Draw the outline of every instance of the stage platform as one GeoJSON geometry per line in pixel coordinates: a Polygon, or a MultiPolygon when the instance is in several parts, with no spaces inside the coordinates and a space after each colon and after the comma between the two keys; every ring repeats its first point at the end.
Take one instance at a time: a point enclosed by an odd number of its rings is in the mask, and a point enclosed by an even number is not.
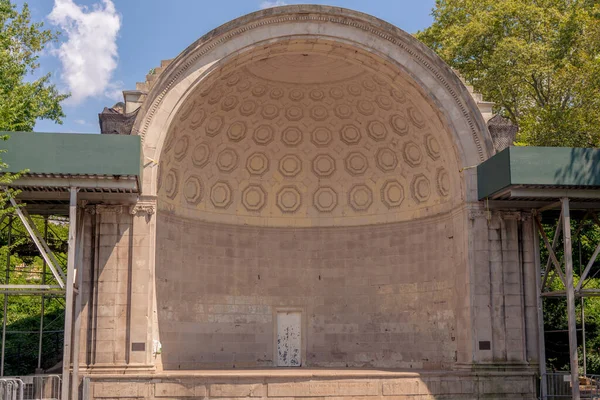
{"type": "Polygon", "coordinates": [[[457,371],[404,371],[369,369],[271,369],[164,371],[131,375],[123,373],[97,374],[86,370],[84,389],[91,399],[135,398],[154,399],[177,398],[222,399],[267,399],[271,400],[314,399],[362,399],[366,400],[387,399],[481,399],[536,399],[536,379],[533,371],[507,372],[486,370],[477,372],[457,371]]]}

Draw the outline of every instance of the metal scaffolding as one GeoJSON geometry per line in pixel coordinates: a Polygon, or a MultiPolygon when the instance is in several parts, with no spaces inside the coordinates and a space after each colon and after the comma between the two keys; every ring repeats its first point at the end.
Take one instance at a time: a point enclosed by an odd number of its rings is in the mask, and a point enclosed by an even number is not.
{"type": "MultiPolygon", "coordinates": [[[[89,204],[132,204],[137,201],[141,190],[143,164],[141,136],[135,135],[83,135],[45,134],[41,135],[17,134],[10,132],[10,140],[2,141],[3,173],[19,174],[11,182],[3,184],[19,192],[17,198],[9,198],[10,205],[14,208],[12,219],[7,219],[6,225],[11,221],[21,221],[44,261],[42,282],[38,282],[34,285],[15,285],[7,280],[0,287],[0,293],[10,296],[17,295],[39,296],[43,299],[65,299],[64,348],[63,354],[61,399],[79,399],[79,367],[78,363],[82,300],[79,290],[82,286],[83,278],[81,267],[83,263],[83,215],[82,208],[89,204]],[[28,213],[50,216],[61,215],[69,226],[68,245],[66,263],[58,260],[45,239],[46,232],[40,233],[28,213]],[[19,201],[26,202],[25,207],[17,207],[19,201]]],[[[39,332],[45,332],[48,326],[42,319],[39,325],[39,332]]],[[[38,353],[43,346],[41,341],[37,343],[38,353]]],[[[38,367],[43,364],[38,356],[38,367]]],[[[4,224],[0,217],[0,225],[4,224]]]]}
{"type": "MultiPolygon", "coordinates": [[[[576,311],[576,297],[581,299],[584,369],[584,376],[586,371],[585,354],[585,330],[584,317],[585,297],[600,296],[600,289],[585,288],[600,270],[589,276],[600,252],[600,242],[596,244],[595,250],[580,274],[579,280],[575,284],[573,261],[572,228],[576,226],[575,235],[578,239],[585,222],[592,221],[600,228],[600,222],[595,209],[586,207],[583,211],[579,211],[579,217],[573,218],[569,197],[563,197],[559,201],[532,211],[534,215],[533,221],[535,236],[535,260],[538,280],[538,309],[540,337],[540,356],[541,398],[546,399],[548,395],[545,347],[543,307],[543,299],[553,297],[566,298],[567,308],[571,391],[573,399],[580,399],[578,346],[577,342],[576,311]],[[544,212],[555,212],[560,209],[553,238],[551,243],[542,224],[541,217],[544,212]],[[542,267],[539,244],[541,240],[548,254],[544,269],[542,267]],[[552,282],[557,279],[564,286],[564,290],[552,290],[552,282]],[[562,237],[563,256],[561,260],[556,254],[562,237]]],[[[581,250],[579,251],[580,266],[582,262],[581,250]]]]}
{"type": "MultiPolygon", "coordinates": [[[[8,239],[7,248],[6,269],[3,284],[0,285],[0,294],[4,294],[3,320],[0,365],[0,376],[5,376],[6,334],[34,334],[38,334],[37,369],[41,369],[44,331],[44,322],[46,303],[48,300],[52,301],[64,297],[64,292],[61,290],[50,289],[52,285],[46,285],[46,264],[44,260],[41,273],[37,280],[41,281],[41,284],[11,284],[11,262],[12,252],[11,250],[13,239],[19,240],[19,233],[14,231],[14,226],[17,220],[15,215],[11,214],[6,217],[8,221],[0,230],[4,232],[8,239]],[[9,300],[10,296],[40,296],[40,316],[39,329],[36,331],[7,331],[8,309],[9,300]]],[[[44,216],[44,238],[47,243],[48,228],[48,224],[51,218],[44,216]]],[[[36,274],[30,271],[24,272],[29,275],[36,274]]],[[[60,329],[60,334],[64,331],[60,329]]],[[[55,329],[53,332],[58,333],[55,329]]]]}
{"type": "MultiPolygon", "coordinates": [[[[3,319],[0,364],[0,377],[4,375],[6,341],[7,327],[9,296],[41,296],[41,310],[40,315],[37,363],[38,373],[42,365],[42,360],[45,304],[48,299],[65,299],[64,314],[62,375],[61,398],[68,399],[71,392],[73,400],[78,398],[78,362],[73,363],[73,369],[71,373],[71,359],[76,359],[79,351],[79,335],[78,328],[73,328],[73,305],[77,303],[81,309],[81,299],[76,288],[81,286],[83,274],[76,268],[76,264],[82,254],[81,247],[83,243],[81,232],[83,221],[83,213],[78,212],[77,194],[78,188],[72,187],[68,190],[70,194],[68,221],[69,228],[66,266],[64,261],[61,263],[48,244],[48,236],[50,215],[44,215],[44,234],[40,233],[33,219],[27,211],[27,207],[17,201],[8,190],[5,190],[11,210],[0,220],[0,225],[7,220],[3,229],[7,229],[8,249],[6,260],[6,273],[3,284],[0,284],[0,294],[4,295],[3,319]],[[43,260],[41,276],[41,282],[35,284],[11,283],[11,246],[15,241],[15,235],[14,228],[16,221],[20,221],[29,239],[35,246],[43,260]],[[47,277],[47,269],[50,269],[51,277],[47,277]]],[[[77,326],[79,326],[79,310],[76,315],[77,326]]],[[[55,209],[50,207],[48,214],[52,213],[55,209]]],[[[38,212],[44,208],[37,207],[38,212]]]]}

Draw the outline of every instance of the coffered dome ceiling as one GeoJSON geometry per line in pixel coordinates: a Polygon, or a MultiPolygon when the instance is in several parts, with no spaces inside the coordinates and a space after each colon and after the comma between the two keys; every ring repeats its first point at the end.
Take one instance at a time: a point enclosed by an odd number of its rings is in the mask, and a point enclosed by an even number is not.
{"type": "Polygon", "coordinates": [[[225,223],[276,226],[312,226],[359,225],[407,220],[450,210],[460,199],[461,193],[455,152],[438,115],[416,88],[401,74],[393,81],[374,72],[374,68],[339,54],[335,56],[309,52],[275,54],[231,69],[212,82],[200,85],[185,101],[171,124],[160,158],[158,183],[159,205],[161,210],[192,218],[225,223]]]}

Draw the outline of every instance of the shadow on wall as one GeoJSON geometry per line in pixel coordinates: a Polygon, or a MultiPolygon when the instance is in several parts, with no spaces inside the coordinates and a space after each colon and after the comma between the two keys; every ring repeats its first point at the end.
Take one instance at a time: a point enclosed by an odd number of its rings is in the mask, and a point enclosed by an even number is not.
{"type": "Polygon", "coordinates": [[[84,233],[91,245],[84,248],[84,260],[93,264],[88,268],[84,268],[84,291],[82,299],[82,310],[88,310],[89,314],[81,324],[87,324],[88,340],[80,344],[81,351],[80,358],[85,354],[86,364],[107,363],[126,363],[130,355],[128,346],[131,323],[130,319],[132,300],[132,271],[134,246],[139,244],[140,239],[147,240],[147,238],[134,237],[132,217],[124,206],[96,206],[96,213],[84,224],[84,233]],[[93,262],[97,256],[97,265],[93,262]]]}

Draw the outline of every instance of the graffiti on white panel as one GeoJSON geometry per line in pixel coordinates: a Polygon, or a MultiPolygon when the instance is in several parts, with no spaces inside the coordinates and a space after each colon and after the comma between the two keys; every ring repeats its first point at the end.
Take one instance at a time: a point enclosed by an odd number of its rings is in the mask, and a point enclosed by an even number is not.
{"type": "Polygon", "coordinates": [[[300,367],[302,363],[301,356],[301,312],[278,312],[277,317],[277,365],[287,367],[300,367]]]}

